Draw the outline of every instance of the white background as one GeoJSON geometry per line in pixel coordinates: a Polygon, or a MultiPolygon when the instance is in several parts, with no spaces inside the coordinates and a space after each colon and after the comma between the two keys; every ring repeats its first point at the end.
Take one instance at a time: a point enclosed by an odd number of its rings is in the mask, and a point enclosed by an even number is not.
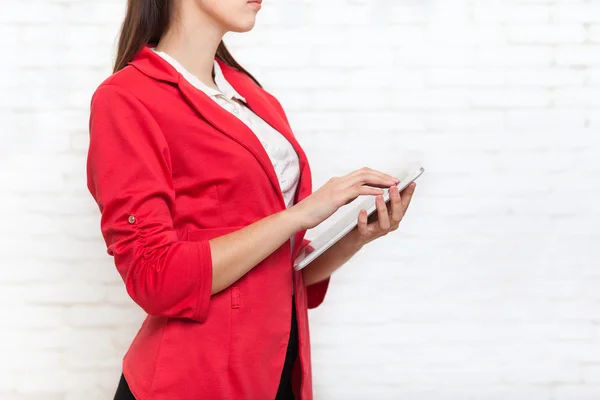
{"type": "MultiPolygon", "coordinates": [[[[255,31],[227,38],[234,55],[282,102],[311,163],[316,188],[331,177],[365,165],[390,170],[408,153],[419,155],[427,169],[401,230],[367,247],[334,276],[325,305],[311,313],[316,399],[380,399],[438,400],[449,399],[566,400],[600,399],[600,0],[519,1],[515,0],[265,0],[255,31]]],[[[144,316],[128,297],[100,237],[98,212],[85,187],[88,109],[92,92],[109,74],[125,0],[1,0],[0,5],[0,323],[0,399],[87,400],[112,398],[120,370],[120,360],[144,316]]]]}

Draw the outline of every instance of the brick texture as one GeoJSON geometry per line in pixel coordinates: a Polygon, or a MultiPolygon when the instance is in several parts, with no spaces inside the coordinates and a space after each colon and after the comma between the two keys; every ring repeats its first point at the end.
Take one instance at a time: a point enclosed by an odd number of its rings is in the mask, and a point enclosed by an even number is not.
{"type": "MultiPolygon", "coordinates": [[[[334,277],[326,304],[311,313],[316,399],[507,400],[571,400],[600,398],[600,94],[600,0],[265,0],[255,31],[226,38],[234,54],[283,104],[313,167],[315,188],[331,177],[365,165],[393,172],[406,155],[418,155],[427,169],[401,230],[368,246],[334,277]]],[[[91,92],[109,73],[126,0],[5,0],[0,11],[0,36],[4,39],[0,67],[0,257],[2,268],[0,279],[0,400],[96,400],[112,398],[120,370],[120,360],[144,316],[127,296],[100,236],[98,212],[84,185],[88,111],[91,92]]]]}

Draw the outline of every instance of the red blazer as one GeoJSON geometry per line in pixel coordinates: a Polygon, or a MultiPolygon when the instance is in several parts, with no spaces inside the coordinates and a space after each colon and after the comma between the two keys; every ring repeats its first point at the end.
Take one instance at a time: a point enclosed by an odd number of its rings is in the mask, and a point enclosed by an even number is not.
{"type": "MultiPolygon", "coordinates": [[[[209,239],[229,233],[285,209],[276,174],[262,144],[247,126],[190,84],[163,59],[145,46],[129,65],[103,82],[95,92],[91,103],[90,140],[87,169],[88,187],[101,210],[101,229],[108,249],[131,297],[148,315],[124,357],[123,371],[133,393],[139,400],[208,400],[231,399],[260,400],[274,399],[283,366],[290,329],[292,285],[295,293],[299,334],[299,358],[294,371],[295,390],[299,398],[312,399],[311,361],[307,308],[317,307],[323,300],[329,281],[306,287],[301,272],[293,271],[292,262],[303,242],[305,231],[296,233],[294,250],[287,242],[233,285],[211,297],[212,260],[209,239]]],[[[244,74],[220,62],[225,77],[246,100],[249,107],[288,139],[299,156],[301,173],[296,202],[311,194],[311,174],[307,157],[294,136],[280,103],[244,74]]]]}

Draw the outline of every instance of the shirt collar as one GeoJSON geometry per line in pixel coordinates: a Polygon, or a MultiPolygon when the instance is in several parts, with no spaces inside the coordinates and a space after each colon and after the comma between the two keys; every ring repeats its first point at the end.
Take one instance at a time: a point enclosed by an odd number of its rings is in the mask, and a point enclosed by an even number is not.
{"type": "Polygon", "coordinates": [[[224,76],[221,68],[218,62],[214,59],[213,69],[214,67],[214,76],[215,82],[217,86],[220,90],[221,94],[228,99],[234,98],[246,102],[246,99],[238,93],[232,85],[228,82],[224,76]]]}
{"type": "Polygon", "coordinates": [[[229,100],[234,98],[246,102],[246,99],[238,93],[226,79],[219,64],[215,59],[213,62],[213,69],[215,82],[219,90],[217,90],[205,84],[181,65],[178,61],[166,53],[152,49],[156,53],[159,55],[175,68],[180,74],[194,86],[210,97],[216,97],[221,96],[229,100]]]}

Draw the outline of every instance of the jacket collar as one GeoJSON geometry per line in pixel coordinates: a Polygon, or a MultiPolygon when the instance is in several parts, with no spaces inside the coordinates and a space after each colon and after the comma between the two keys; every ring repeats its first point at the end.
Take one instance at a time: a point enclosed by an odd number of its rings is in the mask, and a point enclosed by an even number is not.
{"type": "Polygon", "coordinates": [[[189,82],[198,89],[202,91],[210,97],[215,97],[220,96],[229,100],[234,98],[246,103],[246,99],[238,93],[235,90],[224,77],[222,70],[217,60],[214,60],[213,65],[213,71],[214,79],[218,89],[215,89],[207,85],[190,72],[180,63],[168,54],[164,52],[150,49],[160,56],[172,66],[189,82]]]}
{"type": "MultiPolygon", "coordinates": [[[[130,63],[134,67],[146,75],[159,81],[168,82],[178,86],[183,96],[199,115],[217,129],[240,144],[253,154],[264,170],[278,196],[281,208],[285,208],[285,204],[274,168],[264,148],[257,137],[244,123],[213,101],[210,97],[193,86],[170,64],[157,54],[148,46],[144,46],[130,63]]],[[[296,203],[310,194],[311,190],[311,173],[306,155],[293,134],[282,109],[265,91],[260,88],[246,75],[232,67],[217,59],[218,66],[220,66],[224,78],[229,82],[233,89],[245,99],[248,107],[260,117],[283,135],[290,143],[298,154],[301,174],[296,196],[296,203]]],[[[299,242],[303,236],[299,231],[297,238],[299,242]]],[[[295,253],[300,243],[296,243],[295,253]]]]}
{"type": "Polygon", "coordinates": [[[144,74],[152,78],[160,81],[178,84],[181,75],[167,62],[151,50],[151,45],[145,45],[134,57],[128,64],[133,66],[144,74]]]}

